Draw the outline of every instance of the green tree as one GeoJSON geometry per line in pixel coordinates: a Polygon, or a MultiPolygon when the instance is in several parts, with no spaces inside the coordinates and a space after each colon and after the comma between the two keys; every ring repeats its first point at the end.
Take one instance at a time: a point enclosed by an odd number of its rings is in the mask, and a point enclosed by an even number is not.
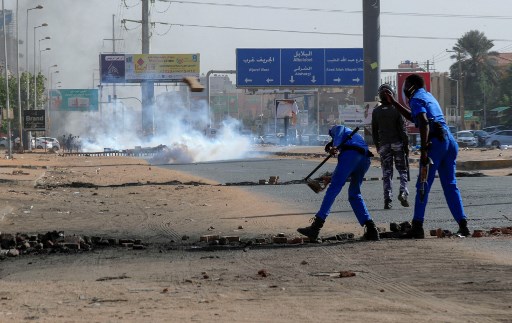
{"type": "MultiPolygon", "coordinates": [[[[32,74],[25,72],[20,75],[21,110],[29,109],[34,109],[34,78],[32,74]],[[29,91],[29,101],[27,105],[27,91],[29,91]],[[27,79],[30,81],[27,85],[27,79]]],[[[11,74],[9,77],[9,105],[13,112],[13,119],[11,122],[11,129],[17,129],[19,124],[18,91],[18,80],[16,76],[11,74]]],[[[38,74],[36,79],[37,93],[37,109],[44,109],[47,99],[45,84],[46,79],[42,74],[38,74]]],[[[7,93],[5,87],[5,76],[3,73],[0,77],[0,105],[3,110],[6,106],[6,99],[7,93]]],[[[7,131],[7,120],[3,119],[1,125],[1,129],[5,134],[7,131]]]]}
{"type": "Polygon", "coordinates": [[[499,104],[503,106],[508,106],[512,105],[512,64],[510,64],[500,83],[501,85],[501,95],[499,104]]]}
{"type": "Polygon", "coordinates": [[[488,39],[483,32],[476,30],[471,30],[458,39],[456,43],[452,49],[457,53],[451,57],[458,60],[450,68],[451,78],[459,80],[462,75],[464,102],[465,109],[470,110],[479,110],[483,108],[484,104],[488,106],[493,103],[492,101],[496,96],[497,86],[500,80],[499,72],[492,59],[499,54],[495,51],[490,51],[494,46],[493,41],[488,39]]]}

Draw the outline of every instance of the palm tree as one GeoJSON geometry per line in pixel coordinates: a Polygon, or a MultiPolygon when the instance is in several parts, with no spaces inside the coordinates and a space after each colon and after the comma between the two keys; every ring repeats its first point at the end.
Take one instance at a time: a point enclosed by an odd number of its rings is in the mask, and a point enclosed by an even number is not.
{"type": "Polygon", "coordinates": [[[489,98],[496,97],[488,91],[494,91],[497,87],[500,77],[498,70],[494,64],[493,57],[498,56],[498,52],[489,50],[494,47],[493,41],[488,39],[483,32],[476,30],[471,30],[463,35],[452,48],[457,54],[451,57],[458,60],[450,68],[450,73],[452,78],[463,82],[463,92],[461,95],[461,105],[460,112],[462,117],[464,114],[464,110],[480,110],[484,108],[489,98]]]}

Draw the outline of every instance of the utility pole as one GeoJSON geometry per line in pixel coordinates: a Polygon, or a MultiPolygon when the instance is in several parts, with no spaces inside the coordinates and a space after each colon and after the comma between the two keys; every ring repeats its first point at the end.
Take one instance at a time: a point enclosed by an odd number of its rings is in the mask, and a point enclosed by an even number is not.
{"type": "MultiPolygon", "coordinates": [[[[116,41],[121,40],[123,39],[117,39],[115,36],[115,15],[112,15],[112,38],[110,39],[103,39],[112,41],[112,53],[115,54],[116,52],[116,41]]],[[[114,101],[117,96],[116,91],[116,85],[117,84],[113,83],[113,93],[114,101]]],[[[100,90],[101,88],[101,70],[100,72],[100,90]]],[[[93,72],[93,88],[94,86],[94,70],[93,72]]],[[[114,117],[115,115],[115,109],[114,111],[114,117]]]]}
{"type": "Polygon", "coordinates": [[[363,0],[363,40],[364,62],[364,101],[367,102],[375,101],[375,94],[376,90],[379,86],[381,66],[380,65],[380,0],[363,0]]]}
{"type": "Polygon", "coordinates": [[[9,85],[9,81],[8,76],[9,76],[8,65],[8,58],[7,41],[6,22],[5,24],[6,19],[4,3],[4,0],[2,0],[2,7],[3,23],[4,53],[5,65],[4,63],[5,81],[6,100],[5,105],[6,118],[8,121],[8,138],[7,142],[8,146],[8,155],[9,159],[12,159],[12,148],[13,144],[12,142],[11,125],[11,121],[12,117],[10,111],[9,85]]]}
{"type": "MultiPolygon", "coordinates": [[[[113,52],[115,55],[116,51],[116,41],[117,39],[115,37],[115,15],[112,15],[112,40],[113,52]]],[[[115,98],[117,97],[116,90],[116,85],[117,84],[113,83],[113,97],[115,98]]]]}
{"type": "Polygon", "coordinates": [[[459,107],[461,118],[460,117],[461,122],[461,130],[465,130],[465,122],[464,117],[465,113],[464,104],[463,80],[462,70],[461,57],[460,52],[457,53],[457,54],[459,73],[459,93],[460,97],[459,99],[460,109],[459,107]]]}
{"type": "Polygon", "coordinates": [[[460,126],[460,130],[465,130],[464,113],[465,113],[464,106],[463,82],[463,78],[461,57],[461,53],[460,51],[452,50],[446,50],[446,52],[450,52],[457,53],[458,68],[459,72],[457,87],[458,85],[458,94],[459,98],[458,102],[459,112],[461,122],[460,126]]]}
{"type": "MultiPolygon", "coordinates": [[[[143,80],[141,83],[142,105],[142,125],[143,135],[147,137],[154,135],[154,110],[153,106],[154,96],[154,82],[150,81],[143,80]]],[[[142,0],[142,54],[150,54],[150,32],[149,9],[149,0],[142,0]]]]}

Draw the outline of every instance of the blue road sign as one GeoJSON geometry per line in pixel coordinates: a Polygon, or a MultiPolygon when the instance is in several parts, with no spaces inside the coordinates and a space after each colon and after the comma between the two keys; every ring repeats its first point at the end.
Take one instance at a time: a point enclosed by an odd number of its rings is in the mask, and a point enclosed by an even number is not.
{"type": "Polygon", "coordinates": [[[295,48],[293,49],[237,49],[237,87],[324,87],[347,86],[362,86],[364,82],[363,48],[332,48],[328,49],[316,48],[295,48]]]}
{"type": "Polygon", "coordinates": [[[237,84],[241,87],[275,87],[280,85],[280,49],[237,49],[237,84]]]}
{"type": "Polygon", "coordinates": [[[324,49],[281,49],[281,85],[288,86],[303,86],[308,85],[312,87],[325,84],[324,79],[324,49]]]}
{"type": "Polygon", "coordinates": [[[325,49],[325,85],[334,86],[354,86],[363,85],[364,66],[363,65],[363,48],[346,48],[344,49],[325,49]]]}

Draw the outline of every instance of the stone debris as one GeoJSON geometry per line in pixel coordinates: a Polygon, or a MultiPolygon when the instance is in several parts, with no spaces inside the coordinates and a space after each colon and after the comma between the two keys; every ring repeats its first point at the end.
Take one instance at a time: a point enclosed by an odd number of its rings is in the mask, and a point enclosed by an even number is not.
{"type": "Polygon", "coordinates": [[[6,257],[15,257],[23,255],[38,254],[80,252],[90,251],[95,248],[102,247],[113,247],[117,246],[139,250],[147,248],[140,239],[118,239],[93,236],[66,235],[61,231],[54,231],[43,234],[37,234],[15,233],[17,234],[3,233],[0,234],[0,260],[6,257]]]}
{"type": "Polygon", "coordinates": [[[344,278],[357,276],[356,275],[356,273],[351,271],[341,271],[339,275],[340,278],[344,278]]]}
{"type": "Polygon", "coordinates": [[[510,227],[503,227],[497,228],[499,227],[494,227],[487,231],[481,230],[474,230],[472,237],[476,237],[495,236],[512,235],[512,226],[508,226],[510,227]]]}
{"type": "Polygon", "coordinates": [[[268,184],[272,184],[273,185],[278,184],[279,176],[270,176],[268,183],[268,184]]]}
{"type": "Polygon", "coordinates": [[[258,271],[258,275],[262,277],[268,277],[269,275],[268,271],[266,269],[262,269],[258,271]]]}
{"type": "Polygon", "coordinates": [[[389,226],[390,231],[386,231],[386,229],[384,228],[378,228],[380,237],[382,239],[398,238],[412,227],[411,223],[407,221],[400,223],[391,222],[389,226]]]}

